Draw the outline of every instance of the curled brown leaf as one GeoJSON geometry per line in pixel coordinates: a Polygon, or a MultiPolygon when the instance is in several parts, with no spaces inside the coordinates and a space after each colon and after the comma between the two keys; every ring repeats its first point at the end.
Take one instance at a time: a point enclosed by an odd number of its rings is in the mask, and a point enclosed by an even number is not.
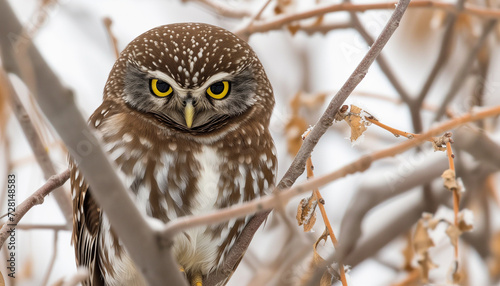
{"type": "Polygon", "coordinates": [[[303,225],[304,232],[309,232],[313,228],[316,221],[316,208],[318,204],[318,199],[314,192],[307,198],[303,198],[300,202],[298,206],[296,218],[299,226],[303,225]]]}

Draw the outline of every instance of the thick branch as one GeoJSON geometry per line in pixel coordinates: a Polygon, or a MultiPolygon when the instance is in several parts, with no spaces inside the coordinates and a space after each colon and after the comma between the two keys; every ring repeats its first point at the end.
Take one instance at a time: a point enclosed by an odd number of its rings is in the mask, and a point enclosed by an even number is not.
{"type": "MultiPolygon", "coordinates": [[[[376,232],[368,235],[360,240],[359,245],[355,250],[348,254],[346,258],[342,261],[354,267],[367,258],[375,254],[383,247],[392,240],[406,231],[421,218],[422,212],[427,211],[427,202],[423,200],[416,205],[409,207],[407,211],[397,216],[392,220],[387,221],[382,227],[378,228],[376,232]]],[[[436,201],[436,206],[447,203],[450,199],[449,191],[444,190],[435,195],[436,201]]],[[[475,180],[471,181],[464,179],[464,182],[466,189],[473,189],[471,183],[473,184],[475,180]]],[[[337,252],[327,260],[331,262],[338,259],[337,252]]],[[[493,169],[490,168],[482,171],[489,173],[493,172],[493,169]]]]}
{"type": "MultiPolygon", "coordinates": [[[[455,27],[457,16],[453,14],[448,14],[446,22],[446,27],[441,41],[440,50],[438,55],[429,75],[420,92],[418,96],[416,102],[418,103],[414,106],[415,111],[419,111],[420,107],[423,102],[436,78],[438,73],[447,61],[450,51],[451,41],[455,27]]],[[[461,2],[463,5],[463,1],[459,1],[457,4],[458,6],[461,2]]],[[[419,130],[415,130],[415,132],[420,132],[419,130]]]]}
{"type": "MultiPolygon", "coordinates": [[[[116,173],[111,163],[106,156],[99,143],[76,106],[71,92],[63,86],[29,39],[22,39],[27,48],[26,55],[22,56],[32,64],[35,77],[34,86],[28,85],[33,93],[38,95],[37,100],[44,113],[67,146],[73,159],[91,187],[93,195],[101,206],[109,219],[114,230],[126,247],[136,265],[150,285],[163,285],[167,281],[174,285],[186,285],[186,281],[178,270],[177,264],[172,256],[170,246],[160,245],[156,232],[136,207],[131,197],[116,173]]],[[[14,55],[15,51],[11,41],[16,38],[18,43],[22,28],[6,0],[0,0],[0,45],[5,68],[7,72],[15,73],[24,80],[23,75],[20,71],[14,55]]]]}
{"type": "Polygon", "coordinates": [[[445,112],[446,108],[453,98],[458,94],[458,90],[461,88],[464,83],[467,76],[472,68],[473,64],[476,59],[478,54],[490,33],[497,24],[497,20],[496,19],[490,20],[484,26],[482,34],[473,47],[469,53],[465,61],[460,68],[458,73],[455,77],[450,88],[442,102],[435,116],[434,120],[439,120],[445,112]]]}
{"type": "MultiPolygon", "coordinates": [[[[408,163],[409,167],[405,164],[404,173],[399,172],[400,168],[393,168],[384,171],[384,174],[378,173],[371,180],[370,178],[364,179],[361,185],[354,195],[355,200],[352,200],[342,220],[339,239],[340,243],[340,247],[337,251],[337,257],[343,258],[352,251],[360,238],[362,233],[362,222],[370,210],[381,203],[421,185],[434,179],[440,176],[447,166],[447,159],[443,156],[437,159],[433,159],[426,155],[424,159],[418,159],[424,162],[415,165],[408,163]]],[[[419,156],[424,156],[420,153],[419,156]]]]}

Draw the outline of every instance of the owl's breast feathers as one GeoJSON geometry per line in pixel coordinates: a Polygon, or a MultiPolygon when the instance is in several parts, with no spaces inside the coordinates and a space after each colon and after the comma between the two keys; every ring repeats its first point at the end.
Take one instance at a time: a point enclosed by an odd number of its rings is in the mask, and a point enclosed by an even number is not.
{"type": "MultiPolygon", "coordinates": [[[[266,126],[257,121],[250,121],[236,129],[227,132],[212,142],[201,142],[187,136],[181,136],[158,125],[154,118],[143,117],[138,111],[129,110],[126,106],[106,99],[92,116],[89,122],[98,130],[109,156],[116,164],[125,183],[135,196],[139,209],[148,215],[167,222],[181,216],[206,213],[246,201],[262,195],[274,186],[276,166],[276,158],[272,139],[266,126]]],[[[180,265],[184,267],[188,275],[194,271],[200,271],[205,274],[215,271],[241,232],[250,217],[239,219],[233,219],[226,223],[205,226],[188,230],[176,237],[174,243],[174,252],[180,265]]],[[[120,278],[131,276],[129,267],[115,267],[119,264],[129,266],[130,260],[107,224],[102,223],[103,219],[98,208],[83,200],[75,200],[76,207],[84,209],[84,215],[75,219],[75,236],[86,235],[88,244],[79,248],[95,252],[99,258],[100,269],[105,280],[121,283],[120,278]],[[90,224],[92,231],[82,231],[81,223],[90,224]],[[100,229],[95,230],[101,220],[100,229]],[[128,271],[129,273],[116,273],[119,271],[128,271]]],[[[77,196],[86,194],[86,186],[75,179],[72,186],[77,196]]],[[[80,255],[79,264],[89,265],[93,262],[80,255]]]]}

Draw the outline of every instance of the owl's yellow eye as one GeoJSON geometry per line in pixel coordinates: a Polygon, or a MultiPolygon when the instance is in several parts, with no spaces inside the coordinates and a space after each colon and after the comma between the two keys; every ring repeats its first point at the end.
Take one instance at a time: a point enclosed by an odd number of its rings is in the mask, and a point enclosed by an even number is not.
{"type": "Polygon", "coordinates": [[[153,94],[158,97],[165,97],[171,94],[173,91],[172,87],[167,83],[161,80],[157,79],[151,79],[150,82],[150,89],[153,94]]]}
{"type": "Polygon", "coordinates": [[[230,87],[230,83],[227,81],[221,81],[211,85],[206,91],[209,96],[215,99],[223,99],[229,93],[230,87]]]}

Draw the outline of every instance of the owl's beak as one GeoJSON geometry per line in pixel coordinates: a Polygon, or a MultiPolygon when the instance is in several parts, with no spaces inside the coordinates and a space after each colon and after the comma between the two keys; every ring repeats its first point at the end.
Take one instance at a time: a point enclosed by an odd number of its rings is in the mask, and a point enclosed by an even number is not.
{"type": "Polygon", "coordinates": [[[188,128],[191,128],[193,122],[194,114],[194,107],[191,100],[187,100],[184,112],[186,124],[188,128]]]}

